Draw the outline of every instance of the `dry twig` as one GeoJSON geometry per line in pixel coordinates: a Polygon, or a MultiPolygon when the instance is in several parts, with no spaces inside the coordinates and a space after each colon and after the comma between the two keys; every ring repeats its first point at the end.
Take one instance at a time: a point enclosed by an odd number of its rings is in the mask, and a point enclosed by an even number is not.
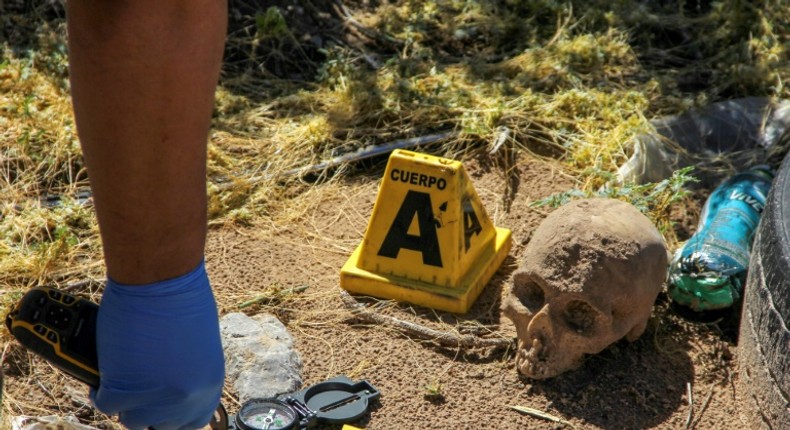
{"type": "Polygon", "coordinates": [[[99,287],[103,286],[103,282],[95,279],[86,279],[66,284],[59,289],[70,292],[75,290],[88,289],[95,287],[99,287]]]}
{"type": "Polygon", "coordinates": [[[710,392],[709,393],[702,405],[698,415],[692,424],[690,428],[694,430],[701,420],[702,416],[707,408],[712,398],[714,391],[715,386],[711,386],[710,392]]]}
{"type": "Polygon", "coordinates": [[[574,428],[573,424],[567,421],[560,418],[536,409],[528,407],[511,405],[510,408],[524,414],[537,418],[542,419],[561,424],[574,428]]]}
{"type": "Polygon", "coordinates": [[[292,288],[280,291],[275,291],[260,295],[248,300],[243,302],[238,305],[239,309],[243,309],[252,305],[284,298],[293,294],[305,291],[310,287],[307,285],[303,285],[292,288]]]}
{"type": "Polygon", "coordinates": [[[412,336],[419,338],[433,341],[442,346],[451,347],[513,347],[513,340],[498,338],[482,338],[471,335],[463,335],[431,329],[415,323],[400,320],[393,317],[375,313],[368,309],[364,304],[360,303],[345,291],[341,291],[341,297],[346,307],[355,315],[369,322],[388,326],[396,328],[412,336]]]}
{"type": "Polygon", "coordinates": [[[687,382],[687,398],[689,406],[689,410],[686,422],[685,428],[690,430],[692,421],[694,415],[693,394],[691,384],[690,382],[687,382]]]}

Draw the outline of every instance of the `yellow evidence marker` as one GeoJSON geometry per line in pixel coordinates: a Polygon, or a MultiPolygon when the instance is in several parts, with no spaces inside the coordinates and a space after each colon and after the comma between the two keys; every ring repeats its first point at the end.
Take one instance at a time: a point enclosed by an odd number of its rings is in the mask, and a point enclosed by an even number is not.
{"type": "Polygon", "coordinates": [[[457,313],[466,313],[506,257],[511,245],[511,230],[493,226],[461,162],[404,150],[395,150],[390,156],[364,239],[341,269],[340,286],[350,292],[407,302],[436,309],[457,313]]]}

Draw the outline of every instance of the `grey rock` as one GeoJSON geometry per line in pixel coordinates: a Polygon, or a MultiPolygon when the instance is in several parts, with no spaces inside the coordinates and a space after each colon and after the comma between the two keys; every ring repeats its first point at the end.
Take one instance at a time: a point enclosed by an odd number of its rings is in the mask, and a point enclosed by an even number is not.
{"type": "Polygon", "coordinates": [[[300,356],[294,348],[292,338],[284,325],[274,315],[264,314],[250,317],[242,313],[230,313],[219,320],[226,365],[226,378],[232,385],[242,403],[252,398],[266,398],[296,391],[302,386],[301,372],[302,364],[300,356]]]}

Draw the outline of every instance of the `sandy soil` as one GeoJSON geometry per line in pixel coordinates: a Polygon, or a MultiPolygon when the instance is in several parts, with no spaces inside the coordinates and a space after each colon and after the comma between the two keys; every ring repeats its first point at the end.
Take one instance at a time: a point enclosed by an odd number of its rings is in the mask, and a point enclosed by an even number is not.
{"type": "MultiPolygon", "coordinates": [[[[394,328],[370,324],[353,316],[340,301],[339,269],[362,238],[377,194],[377,177],[373,176],[317,186],[314,203],[299,223],[211,231],[207,259],[213,282],[220,293],[222,312],[236,311],[238,303],[268,291],[307,286],[306,290],[275,303],[246,308],[246,313],[273,312],[290,328],[304,362],[303,379],[306,386],[340,374],[370,381],[383,393],[380,400],[357,426],[372,429],[482,429],[564,428],[562,424],[520,414],[507,406],[518,405],[538,409],[564,420],[579,429],[631,429],[654,428],[740,429],[749,426],[740,416],[735,391],[735,332],[731,317],[708,323],[691,322],[680,317],[661,293],[646,333],[632,344],[622,340],[601,353],[588,359],[580,369],[546,381],[532,381],[516,373],[512,349],[490,348],[463,349],[441,347],[430,341],[418,340],[394,328]]],[[[510,255],[471,310],[466,315],[456,315],[385,301],[363,301],[377,307],[377,312],[438,330],[489,337],[515,338],[515,327],[500,312],[501,297],[531,234],[550,209],[528,207],[532,201],[574,186],[559,167],[527,158],[518,161],[506,179],[500,166],[483,156],[464,163],[495,225],[512,229],[515,243],[510,255]]],[[[675,211],[681,236],[691,229],[698,206],[675,211]]],[[[225,401],[231,411],[236,408],[230,396],[225,401]]]]}
{"type": "MultiPolygon", "coordinates": [[[[304,364],[303,379],[306,386],[341,374],[369,381],[381,391],[382,397],[356,426],[369,429],[552,429],[570,426],[580,429],[740,429],[748,426],[739,413],[735,390],[736,326],[731,317],[708,323],[691,322],[679,316],[661,293],[646,333],[634,343],[623,341],[588,359],[580,369],[545,381],[532,381],[516,373],[512,348],[447,348],[389,327],[362,321],[343,306],[339,284],[339,269],[362,238],[377,194],[382,167],[366,176],[314,185],[305,194],[303,212],[292,223],[263,222],[255,226],[213,228],[209,235],[207,261],[222,313],[238,311],[241,303],[266,293],[277,298],[242,309],[249,314],[269,312],[279,317],[293,335],[304,364]],[[564,424],[520,414],[509,405],[529,406],[569,422],[564,424]],[[295,287],[308,287],[302,292],[282,294],[295,287]]],[[[575,185],[558,165],[525,157],[512,164],[506,177],[502,166],[483,155],[464,164],[494,224],[513,230],[514,246],[504,264],[467,314],[457,315],[385,301],[359,298],[378,313],[454,334],[473,334],[482,338],[515,339],[515,327],[500,311],[502,295],[533,231],[550,209],[531,208],[528,203],[575,185]]],[[[74,414],[104,429],[115,425],[85,406],[84,388],[55,371],[46,364],[11,345],[4,364],[6,399],[17,412],[31,415],[74,414]]],[[[691,231],[699,206],[676,209],[677,229],[681,236],[691,231]]],[[[232,414],[239,408],[230,390],[223,400],[232,414]]]]}

